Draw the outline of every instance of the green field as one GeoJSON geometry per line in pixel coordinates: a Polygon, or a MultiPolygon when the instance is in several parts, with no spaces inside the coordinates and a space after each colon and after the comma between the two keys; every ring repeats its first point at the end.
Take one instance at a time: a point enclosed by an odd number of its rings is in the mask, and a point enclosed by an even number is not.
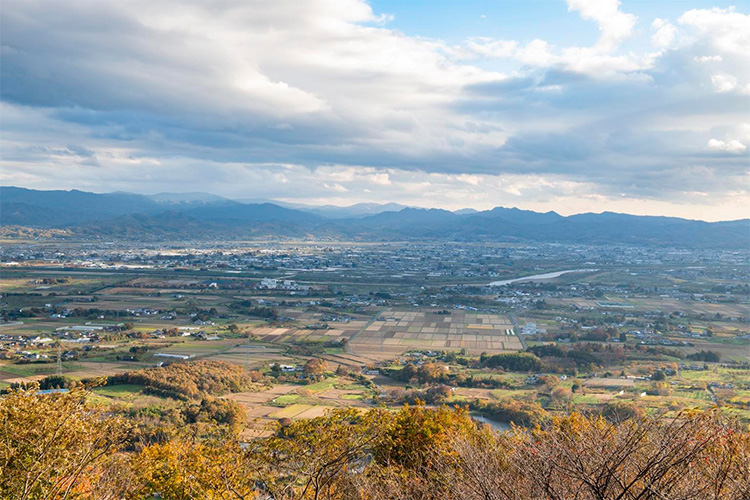
{"type": "Polygon", "coordinates": [[[296,394],[287,394],[276,397],[273,401],[274,403],[279,405],[286,406],[292,404],[296,402],[300,399],[300,395],[296,394]]]}
{"type": "Polygon", "coordinates": [[[143,387],[144,386],[131,384],[121,384],[117,385],[114,385],[97,388],[92,391],[96,394],[112,398],[125,399],[133,399],[138,395],[142,393],[143,387]]]}

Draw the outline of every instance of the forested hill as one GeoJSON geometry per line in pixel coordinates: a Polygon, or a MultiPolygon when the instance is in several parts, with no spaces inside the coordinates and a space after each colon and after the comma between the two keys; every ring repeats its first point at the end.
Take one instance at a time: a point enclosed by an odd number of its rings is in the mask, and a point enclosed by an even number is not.
{"type": "Polygon", "coordinates": [[[550,242],[592,244],[627,244],[643,246],[668,246],[692,248],[741,249],[750,248],[750,219],[713,223],[669,217],[638,216],[606,212],[581,214],[566,217],[553,212],[544,213],[501,207],[479,212],[466,210],[454,212],[438,209],[403,208],[393,204],[366,207],[371,215],[362,215],[362,206],[344,207],[334,212],[310,207],[295,209],[268,202],[244,203],[201,193],[149,196],[124,193],[97,194],[80,191],[40,191],[3,186],[0,190],[0,220],[4,235],[28,234],[30,230],[57,230],[54,235],[85,238],[164,240],[179,239],[253,238],[258,237],[335,239],[373,241],[414,240],[525,242],[550,242]]]}

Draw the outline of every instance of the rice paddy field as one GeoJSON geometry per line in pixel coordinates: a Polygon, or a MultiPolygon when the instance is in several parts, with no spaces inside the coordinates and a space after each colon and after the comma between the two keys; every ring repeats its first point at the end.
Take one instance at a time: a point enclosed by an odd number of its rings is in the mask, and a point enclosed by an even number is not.
{"type": "Polygon", "coordinates": [[[636,298],[628,298],[618,297],[611,301],[599,299],[573,298],[552,298],[548,300],[549,304],[565,308],[573,306],[580,309],[616,311],[629,313],[651,311],[677,311],[685,314],[714,316],[718,314],[726,317],[741,317],[747,314],[748,308],[746,304],[717,303],[689,300],[678,300],[671,298],[652,297],[636,298]],[[606,307],[609,303],[613,307],[606,307]]]}
{"type": "Polygon", "coordinates": [[[322,329],[266,327],[253,329],[252,334],[263,341],[280,343],[341,341],[346,340],[352,353],[378,358],[386,358],[399,355],[409,350],[444,350],[463,351],[472,354],[483,352],[510,352],[520,350],[522,346],[508,317],[494,314],[484,314],[455,310],[446,314],[425,310],[411,310],[383,309],[369,319],[357,319],[322,329]]]}

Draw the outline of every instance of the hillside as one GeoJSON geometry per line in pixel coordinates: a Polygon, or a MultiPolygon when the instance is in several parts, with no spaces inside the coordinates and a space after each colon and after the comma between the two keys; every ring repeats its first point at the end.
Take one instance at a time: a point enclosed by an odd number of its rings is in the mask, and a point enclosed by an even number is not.
{"type": "Polygon", "coordinates": [[[184,415],[211,410],[217,418],[172,421],[179,412],[174,410],[154,424],[157,417],[122,408],[92,407],[84,390],[75,387],[68,393],[42,395],[34,388],[13,390],[0,400],[0,458],[4,466],[0,481],[3,498],[100,498],[185,500],[191,498],[374,500],[379,499],[446,499],[465,500],[689,498],[699,500],[730,500],[746,498],[750,491],[749,473],[750,441],[747,431],[732,426],[715,412],[683,412],[676,419],[634,418],[619,423],[573,413],[532,430],[516,429],[501,434],[472,421],[464,409],[404,407],[399,411],[338,409],[318,418],[276,424],[270,436],[244,443],[224,422],[222,400],[203,401],[184,415]],[[137,420],[154,426],[147,433],[137,420]]]}
{"type": "Polygon", "coordinates": [[[355,206],[340,210],[328,207],[294,209],[271,203],[243,203],[201,193],[145,195],[122,193],[97,194],[78,191],[38,191],[4,186],[0,191],[0,221],[3,227],[12,226],[35,229],[60,229],[71,235],[86,238],[129,238],[149,240],[188,239],[196,240],[269,237],[276,238],[341,239],[368,241],[427,240],[506,242],[553,242],[596,245],[617,244],[695,248],[742,249],[750,247],[750,219],[713,223],[669,217],[649,217],[607,212],[579,214],[566,217],[553,212],[541,213],[513,208],[498,207],[485,211],[402,208],[396,204],[355,206]]]}

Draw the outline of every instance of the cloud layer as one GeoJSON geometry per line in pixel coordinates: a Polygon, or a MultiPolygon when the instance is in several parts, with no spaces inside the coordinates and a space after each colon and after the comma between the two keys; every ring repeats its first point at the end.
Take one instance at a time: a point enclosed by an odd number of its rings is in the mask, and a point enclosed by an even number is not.
{"type": "Polygon", "coordinates": [[[456,45],[390,30],[388,15],[359,0],[183,2],[13,1],[4,2],[0,28],[2,101],[2,183],[34,187],[147,192],[203,190],[240,198],[269,197],[311,202],[401,201],[419,205],[445,207],[511,205],[567,211],[612,209],[636,213],[663,213],[713,219],[743,217],[748,201],[748,146],[750,142],[750,16],[733,8],[689,10],[675,19],[642,19],[615,0],[568,0],[568,13],[598,26],[598,37],[588,46],[553,47],[540,32],[533,41],[470,37],[456,45]]]}

